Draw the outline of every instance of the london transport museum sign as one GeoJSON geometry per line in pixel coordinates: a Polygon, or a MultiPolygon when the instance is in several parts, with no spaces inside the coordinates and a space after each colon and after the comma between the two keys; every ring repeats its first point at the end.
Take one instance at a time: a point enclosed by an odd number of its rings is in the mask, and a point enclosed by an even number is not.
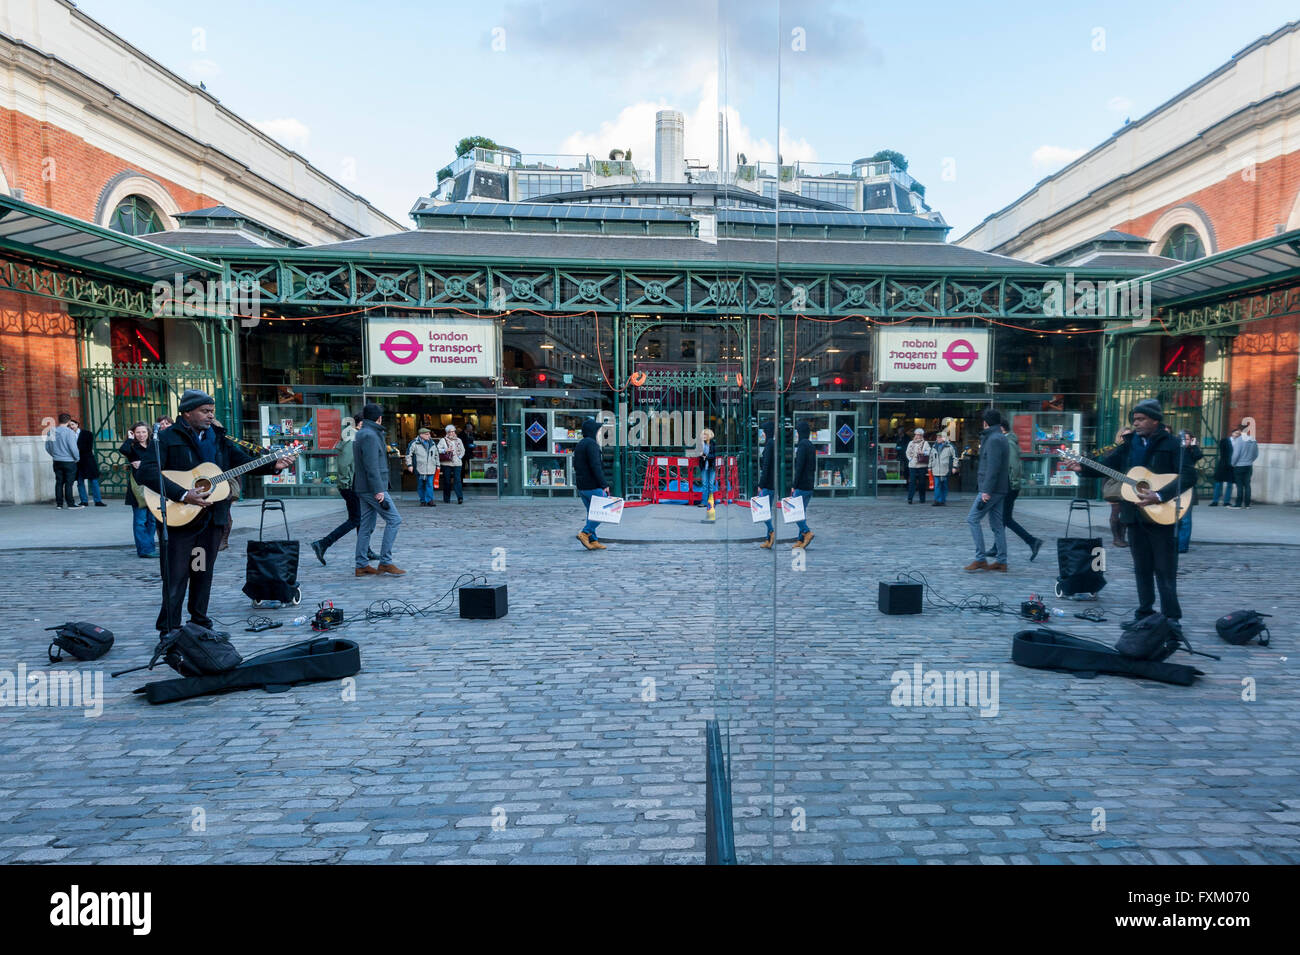
{"type": "Polygon", "coordinates": [[[883,382],[968,383],[986,383],[988,379],[989,330],[985,329],[966,329],[942,331],[911,329],[877,331],[879,381],[883,382]]]}
{"type": "Polygon", "coordinates": [[[469,319],[417,318],[370,318],[365,326],[370,375],[425,378],[448,377],[488,378],[497,376],[496,332],[494,322],[469,319]]]}

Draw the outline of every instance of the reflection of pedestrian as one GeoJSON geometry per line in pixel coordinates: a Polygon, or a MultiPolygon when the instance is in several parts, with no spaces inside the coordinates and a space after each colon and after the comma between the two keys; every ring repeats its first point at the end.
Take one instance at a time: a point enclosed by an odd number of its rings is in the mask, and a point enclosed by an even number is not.
{"type": "Polygon", "coordinates": [[[91,499],[98,508],[106,506],[102,500],[99,480],[101,475],[94,449],[94,436],[89,430],[80,428],[79,423],[73,421],[77,426],[77,438],[79,458],[77,469],[77,482],[80,504],[86,507],[91,499]],[[89,497],[87,491],[87,485],[89,485],[89,497]]]}
{"type": "Polygon", "coordinates": [[[1021,454],[1016,433],[1008,428],[1005,420],[1000,426],[1008,441],[1008,492],[1003,504],[1003,522],[1006,528],[1013,532],[1031,548],[1030,562],[1035,559],[1043,543],[1041,539],[1033,537],[1014,519],[1014,504],[1020,493],[1022,471],[1021,454]]]}
{"type": "Polygon", "coordinates": [[[931,447],[924,437],[925,433],[922,428],[917,428],[905,450],[907,486],[907,503],[911,505],[914,492],[919,494],[920,503],[925,504],[931,447]]]}
{"type": "Polygon", "coordinates": [[[810,431],[810,423],[805,418],[796,425],[797,440],[795,451],[794,473],[791,486],[791,497],[798,496],[803,500],[805,517],[796,524],[801,537],[793,543],[793,548],[806,548],[814,536],[807,523],[807,512],[812,498],[815,485],[816,456],[814,447],[809,439],[810,431]]]}
{"type": "Polygon", "coordinates": [[[608,497],[609,491],[603,469],[603,454],[596,437],[600,426],[594,418],[586,418],[581,425],[583,437],[574,448],[573,457],[575,485],[587,516],[586,522],[577,537],[587,550],[607,549],[597,538],[597,529],[600,524],[589,517],[591,500],[598,495],[608,497]]]}
{"type": "Polygon", "coordinates": [[[1008,458],[1008,443],[1000,427],[1002,419],[998,411],[991,408],[984,411],[983,418],[986,427],[982,434],[978,462],[977,493],[967,518],[975,547],[975,560],[964,568],[969,571],[982,570],[1007,571],[1007,545],[1002,513],[1002,503],[1009,491],[1008,458]],[[986,516],[994,535],[994,551],[990,552],[986,547],[981,524],[986,516]]]}
{"type": "Polygon", "coordinates": [[[771,518],[771,509],[775,502],[774,495],[774,437],[775,423],[771,420],[764,420],[760,427],[763,438],[762,450],[760,456],[760,472],[758,482],[758,496],[767,498],[769,509],[769,518],[765,523],[767,534],[766,540],[759,546],[765,549],[772,549],[775,538],[774,524],[771,518]]]}
{"type": "Polygon", "coordinates": [[[1213,478],[1214,482],[1214,490],[1210,508],[1219,506],[1221,491],[1224,506],[1231,506],[1232,502],[1234,477],[1232,458],[1235,443],[1241,432],[1241,428],[1233,428],[1230,434],[1219,439],[1218,450],[1213,478]]]}
{"type": "Polygon", "coordinates": [[[458,504],[463,504],[462,477],[462,463],[465,452],[464,446],[458,436],[454,425],[448,425],[443,438],[439,440],[437,447],[442,469],[441,480],[445,505],[450,502],[450,496],[454,486],[458,504]]]}

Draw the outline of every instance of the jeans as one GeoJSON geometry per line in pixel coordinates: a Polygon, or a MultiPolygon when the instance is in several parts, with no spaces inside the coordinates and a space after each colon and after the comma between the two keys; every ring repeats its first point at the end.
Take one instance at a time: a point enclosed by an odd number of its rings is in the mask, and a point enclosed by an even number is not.
{"type": "MultiPolygon", "coordinates": [[[[589,513],[590,503],[593,497],[599,496],[605,497],[603,489],[594,489],[592,490],[580,490],[579,494],[583,504],[584,509],[584,513],[589,513]]],[[[593,541],[598,539],[596,532],[600,522],[588,518],[582,530],[593,541]]]]}
{"type": "Polygon", "coordinates": [[[1223,482],[1215,482],[1212,503],[1216,504],[1220,503],[1220,496],[1222,491],[1222,500],[1225,505],[1232,503],[1233,493],[1233,481],[1225,481],[1223,482]]]}
{"type": "Polygon", "coordinates": [[[919,493],[921,503],[925,503],[925,496],[928,485],[928,468],[909,468],[908,491],[907,501],[911,503],[914,492],[919,493]]]}
{"type": "Polygon", "coordinates": [[[941,504],[945,503],[948,495],[948,481],[949,479],[947,475],[941,476],[935,473],[934,480],[934,502],[941,504]]]}
{"type": "Polygon", "coordinates": [[[987,560],[992,556],[995,562],[1006,564],[1007,559],[1007,546],[1002,504],[1004,494],[991,494],[988,503],[982,502],[981,497],[977,492],[968,515],[967,522],[970,527],[975,548],[975,560],[987,560]],[[990,553],[986,548],[981,523],[984,517],[988,518],[990,527],[994,534],[995,553],[990,553]]]}
{"type": "Polygon", "coordinates": [[[1010,490],[1003,502],[1002,515],[1004,527],[1012,531],[1028,546],[1032,548],[1035,540],[1019,523],[1014,520],[1013,514],[1014,504],[1020,493],[1019,487],[1010,490]]]}
{"type": "Polygon", "coordinates": [[[102,503],[99,481],[98,479],[79,479],[77,483],[79,496],[80,500],[82,504],[88,504],[88,499],[86,486],[89,482],[90,496],[96,504],[102,503]]]}
{"type": "Polygon", "coordinates": [[[791,496],[798,496],[803,499],[805,514],[805,519],[797,522],[796,526],[801,536],[810,532],[810,530],[806,520],[807,510],[813,496],[813,490],[808,490],[794,489],[791,496]]]}
{"type": "Polygon", "coordinates": [[[1253,471],[1253,465],[1244,467],[1234,466],[1234,482],[1237,486],[1237,496],[1236,507],[1250,506],[1251,479],[1253,471]]]}
{"type": "Polygon", "coordinates": [[[1192,509],[1189,507],[1177,523],[1177,549],[1179,553],[1188,553],[1192,530],[1192,509]]]}
{"type": "Polygon", "coordinates": [[[434,499],[434,492],[435,474],[419,474],[417,492],[420,503],[431,503],[434,499]]]}
{"type": "Polygon", "coordinates": [[[77,466],[76,462],[53,461],[53,467],[56,485],[55,504],[64,504],[68,507],[73,507],[75,503],[73,496],[73,488],[77,466]]]}
{"type": "Polygon", "coordinates": [[[701,477],[702,481],[702,503],[708,505],[710,495],[717,491],[717,473],[716,468],[703,470],[701,477]]]}
{"type": "Polygon", "coordinates": [[[463,500],[462,485],[462,470],[461,466],[443,465],[441,479],[444,503],[449,503],[454,482],[454,489],[458,502],[463,500]]]}
{"type": "Polygon", "coordinates": [[[393,547],[401,521],[401,517],[390,494],[385,491],[384,500],[385,507],[376,501],[373,494],[358,495],[360,514],[360,521],[355,552],[355,564],[358,569],[370,565],[368,556],[370,540],[378,520],[381,516],[386,523],[379,556],[379,564],[391,564],[393,547]]]}
{"type": "MultiPolygon", "coordinates": [[[[758,488],[758,496],[767,498],[769,509],[769,514],[771,514],[772,508],[776,506],[773,489],[758,488]]],[[[774,526],[773,522],[770,518],[764,522],[769,535],[774,534],[774,526]]]]}
{"type": "Polygon", "coordinates": [[[157,551],[154,540],[156,522],[154,516],[147,508],[133,506],[133,535],[138,557],[153,556],[157,551]]]}

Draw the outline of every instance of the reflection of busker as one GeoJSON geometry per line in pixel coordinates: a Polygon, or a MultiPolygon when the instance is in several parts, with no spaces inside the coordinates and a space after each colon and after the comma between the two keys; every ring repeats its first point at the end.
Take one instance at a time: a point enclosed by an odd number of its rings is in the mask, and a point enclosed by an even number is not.
{"type": "Polygon", "coordinates": [[[814,447],[809,439],[810,431],[810,424],[805,418],[796,425],[797,440],[795,451],[794,472],[791,487],[791,496],[801,497],[804,507],[805,517],[796,524],[800,537],[791,545],[795,548],[806,548],[814,536],[807,523],[807,512],[815,485],[816,456],[814,447]]]}
{"type": "MultiPolygon", "coordinates": [[[[771,420],[764,420],[760,427],[763,437],[763,444],[760,456],[760,470],[758,482],[758,496],[767,498],[770,514],[775,502],[774,486],[774,440],[775,422],[771,420]]],[[[768,536],[760,546],[765,549],[770,549],[774,546],[775,534],[773,521],[770,515],[765,524],[768,536]]]]}
{"type": "MultiPolygon", "coordinates": [[[[576,446],[573,455],[575,484],[584,507],[584,513],[589,514],[591,500],[599,493],[606,497],[610,495],[603,469],[603,454],[596,436],[600,426],[594,418],[586,418],[581,425],[583,437],[576,446]]],[[[587,550],[607,549],[597,538],[598,523],[588,516],[583,528],[576,536],[587,550]]]]}
{"type": "MultiPolygon", "coordinates": [[[[1156,474],[1176,474],[1174,480],[1164,487],[1154,488],[1140,495],[1140,505],[1124,500],[1120,505],[1122,521],[1127,527],[1136,580],[1139,604],[1134,616],[1138,618],[1152,614],[1157,590],[1160,597],[1161,611],[1169,620],[1181,620],[1181,610],[1176,591],[1177,551],[1175,526],[1157,523],[1141,515],[1141,507],[1174,499],[1185,490],[1194,486],[1196,478],[1194,462],[1174,435],[1164,427],[1160,402],[1149,398],[1136,405],[1131,414],[1133,429],[1114,450],[1099,458],[1098,463],[1114,470],[1125,471],[1140,466],[1156,474]]],[[[1083,465],[1072,463],[1064,466],[1078,472],[1083,465]]]]}
{"type": "MultiPolygon", "coordinates": [[[[207,612],[221,532],[230,519],[230,498],[209,503],[207,494],[180,486],[160,473],[159,456],[162,471],[191,471],[203,463],[214,463],[222,472],[256,460],[215,425],[215,400],[199,390],[187,389],[180,398],[178,422],[157,434],[157,454],[143,456],[135,478],[140,485],[166,496],[168,501],[198,506],[203,509],[190,523],[168,529],[167,549],[159,555],[167,590],[155,625],[161,636],[181,625],[181,612],[188,588],[189,621],[207,628],[213,624],[207,612]]],[[[269,474],[290,466],[293,459],[286,457],[246,473],[269,474]]]]}

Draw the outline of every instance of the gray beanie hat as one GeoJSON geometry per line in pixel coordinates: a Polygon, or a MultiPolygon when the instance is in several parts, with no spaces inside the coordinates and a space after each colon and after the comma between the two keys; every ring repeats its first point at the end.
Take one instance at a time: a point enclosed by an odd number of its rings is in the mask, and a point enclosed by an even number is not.
{"type": "Polygon", "coordinates": [[[1138,403],[1132,410],[1130,417],[1134,414],[1140,413],[1149,418],[1159,421],[1163,421],[1163,414],[1161,406],[1157,399],[1151,398],[1138,403]]]}
{"type": "Polygon", "coordinates": [[[196,389],[187,389],[183,393],[179,403],[178,409],[180,413],[185,413],[207,404],[215,405],[215,401],[212,397],[200,390],[196,389]]]}

